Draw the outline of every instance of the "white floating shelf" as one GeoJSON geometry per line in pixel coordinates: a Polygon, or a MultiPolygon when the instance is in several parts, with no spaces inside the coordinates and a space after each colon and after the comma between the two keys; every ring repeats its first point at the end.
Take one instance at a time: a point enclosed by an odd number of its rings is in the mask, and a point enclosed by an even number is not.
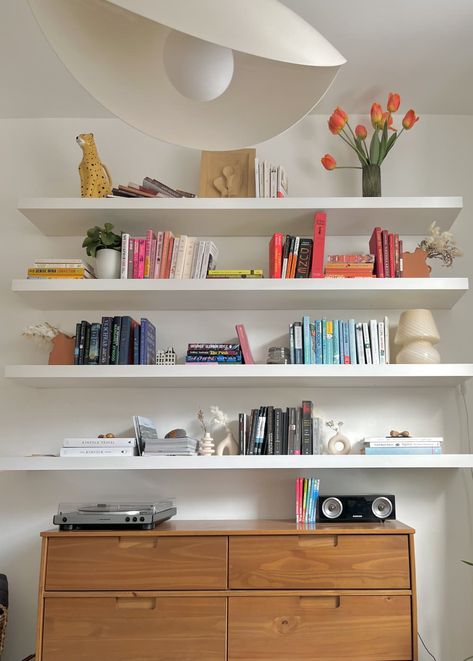
{"type": "Polygon", "coordinates": [[[13,280],[12,291],[17,292],[31,307],[42,310],[179,310],[225,310],[246,309],[250,310],[295,309],[301,310],[324,309],[395,309],[425,307],[431,309],[450,309],[469,290],[468,278],[398,278],[392,279],[317,279],[277,280],[272,279],[252,280],[90,280],[13,280]]]}
{"type": "Polygon", "coordinates": [[[261,470],[274,469],[283,470],[358,469],[417,469],[421,468],[442,469],[468,468],[473,467],[473,454],[445,454],[439,455],[383,456],[379,457],[358,455],[336,456],[327,455],[317,456],[245,456],[201,457],[197,456],[185,457],[126,457],[118,458],[100,457],[4,457],[0,458],[0,471],[58,471],[81,470],[261,470]]]}
{"type": "Polygon", "coordinates": [[[82,236],[91,226],[111,222],[119,229],[134,234],[142,234],[149,228],[156,230],[172,229],[175,233],[199,236],[270,236],[276,231],[299,235],[311,235],[313,230],[313,217],[316,210],[326,211],[328,215],[327,234],[337,236],[370,235],[375,225],[405,235],[424,235],[431,222],[436,221],[442,230],[449,229],[463,207],[463,197],[387,197],[373,198],[351,197],[328,197],[290,198],[279,199],[235,198],[226,199],[196,198],[129,199],[125,198],[29,198],[20,200],[18,208],[43,234],[50,236],[82,236]]]}
{"type": "Polygon", "coordinates": [[[450,387],[459,385],[473,377],[473,364],[404,365],[201,365],[154,366],[68,366],[26,365],[6,366],[5,377],[24,385],[39,388],[76,388],[109,387],[133,388],[138,387],[171,388],[192,388],[196,387],[217,388],[244,388],[331,387],[450,387]]]}

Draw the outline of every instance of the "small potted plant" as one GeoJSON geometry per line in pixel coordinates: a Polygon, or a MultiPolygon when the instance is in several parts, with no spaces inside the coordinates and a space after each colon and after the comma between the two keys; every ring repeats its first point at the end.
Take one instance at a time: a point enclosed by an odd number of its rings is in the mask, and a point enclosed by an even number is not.
{"type": "Polygon", "coordinates": [[[103,228],[98,226],[93,227],[89,229],[81,247],[86,248],[87,255],[94,257],[96,261],[95,268],[95,274],[97,278],[103,278],[114,279],[119,278],[120,274],[121,252],[121,244],[122,240],[120,235],[113,232],[113,224],[109,223],[105,223],[103,228]]]}

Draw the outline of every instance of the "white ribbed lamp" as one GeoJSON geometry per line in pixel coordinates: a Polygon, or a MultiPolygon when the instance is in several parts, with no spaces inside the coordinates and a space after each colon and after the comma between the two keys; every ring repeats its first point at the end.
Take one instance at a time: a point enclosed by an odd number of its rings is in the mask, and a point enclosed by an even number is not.
{"type": "Polygon", "coordinates": [[[415,309],[405,311],[401,314],[398,327],[394,341],[395,344],[402,347],[396,358],[396,363],[407,364],[433,364],[440,363],[440,355],[433,345],[439,342],[440,336],[434,319],[430,310],[424,309],[415,309]]]}
{"type": "Polygon", "coordinates": [[[32,9],[47,38],[60,58],[81,84],[103,105],[121,119],[148,134],[171,143],[202,149],[221,150],[243,147],[266,140],[284,131],[307,114],[324,95],[345,58],[307,22],[276,0],[29,0],[32,9]]]}

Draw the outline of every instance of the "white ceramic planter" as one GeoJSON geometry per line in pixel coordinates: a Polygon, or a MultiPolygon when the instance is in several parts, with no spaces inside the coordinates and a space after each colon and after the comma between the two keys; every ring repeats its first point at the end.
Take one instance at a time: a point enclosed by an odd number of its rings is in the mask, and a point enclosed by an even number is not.
{"type": "Polygon", "coordinates": [[[101,249],[96,252],[95,273],[96,277],[102,279],[116,279],[120,277],[121,252],[113,249],[101,249]]]}

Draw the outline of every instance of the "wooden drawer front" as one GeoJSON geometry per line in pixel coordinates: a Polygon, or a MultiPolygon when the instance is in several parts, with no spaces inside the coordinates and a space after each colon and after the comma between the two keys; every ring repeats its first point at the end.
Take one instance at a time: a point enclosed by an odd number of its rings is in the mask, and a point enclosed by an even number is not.
{"type": "Polygon", "coordinates": [[[228,661],[310,661],[399,661],[412,659],[411,636],[411,604],[409,596],[302,596],[298,597],[233,597],[229,599],[229,626],[228,661]]]}
{"type": "Polygon", "coordinates": [[[235,589],[297,589],[301,588],[332,589],[382,588],[393,589],[410,587],[408,535],[302,535],[298,536],[255,536],[230,538],[229,585],[235,589]]]}
{"type": "Polygon", "coordinates": [[[45,602],[42,661],[225,661],[226,633],[226,601],[224,597],[156,597],[140,597],[120,598],[106,595],[106,597],[46,598],[45,602]]]}
{"type": "Polygon", "coordinates": [[[81,537],[71,538],[50,539],[48,544],[46,578],[46,590],[135,590],[184,589],[217,589],[226,587],[227,537],[81,537]]]}

